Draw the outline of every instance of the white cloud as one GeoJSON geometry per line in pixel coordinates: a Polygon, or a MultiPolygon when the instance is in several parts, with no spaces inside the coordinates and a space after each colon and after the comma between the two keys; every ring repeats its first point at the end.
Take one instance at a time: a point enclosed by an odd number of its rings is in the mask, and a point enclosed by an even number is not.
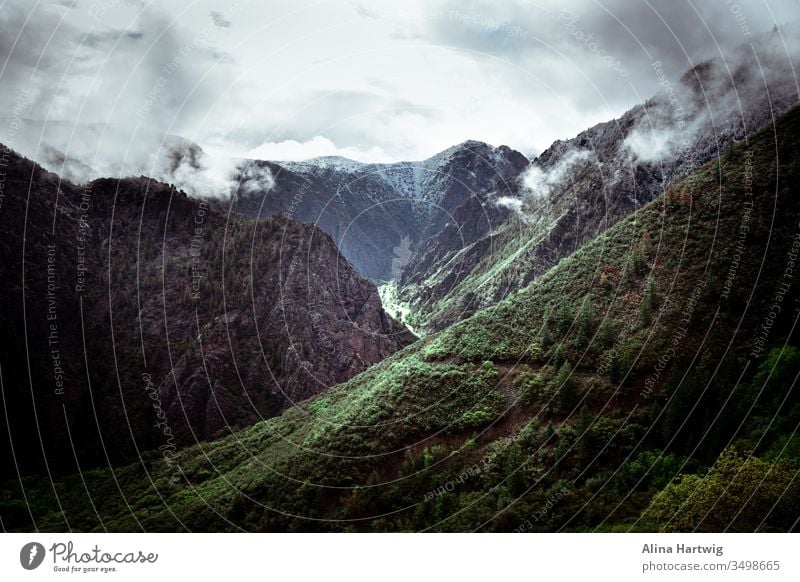
{"type": "Polygon", "coordinates": [[[499,197],[496,201],[497,206],[506,208],[515,212],[521,212],[523,205],[523,199],[506,196],[502,196],[504,197],[499,197]]]}
{"type": "Polygon", "coordinates": [[[220,156],[211,156],[203,155],[199,159],[183,158],[171,167],[157,167],[154,177],[169,183],[197,197],[206,198],[226,198],[238,192],[248,194],[269,191],[274,184],[274,179],[269,169],[246,161],[220,156]]]}
{"type": "Polygon", "coordinates": [[[564,183],[564,180],[575,165],[596,158],[590,150],[573,150],[561,158],[558,163],[551,167],[545,168],[535,163],[526,170],[522,177],[522,181],[526,191],[530,198],[535,200],[544,199],[549,195],[553,187],[564,183]]]}
{"type": "MultiPolygon", "coordinates": [[[[8,57],[0,103],[8,112],[21,89],[29,89],[33,101],[26,111],[27,118],[113,125],[113,139],[92,142],[89,134],[75,135],[65,141],[71,154],[101,172],[141,171],[159,142],[164,133],[178,134],[199,144],[208,151],[260,158],[293,160],[313,156],[338,155],[364,161],[420,160],[467,138],[508,145],[529,156],[598,122],[611,119],[655,92],[659,83],[650,66],[652,58],[662,60],[669,75],[678,75],[700,58],[724,55],[729,46],[745,40],[738,21],[725,2],[696,3],[704,22],[683,3],[666,2],[638,3],[608,0],[609,15],[595,4],[574,0],[510,1],[398,0],[365,3],[294,0],[224,2],[216,0],[145,2],[81,2],[69,11],[18,0],[6,0],[0,20],[0,60],[8,57]],[[618,62],[630,75],[624,78],[604,63],[602,54],[618,62]],[[580,18],[568,29],[558,17],[565,8],[580,18]],[[236,28],[218,28],[208,16],[218,12],[217,24],[232,21],[236,28]],[[176,64],[165,77],[163,67],[176,64]],[[135,115],[147,103],[145,116],[135,115]],[[657,8],[669,27],[654,14],[657,8]]],[[[741,4],[752,32],[771,28],[771,13],[741,4]]],[[[779,21],[800,13],[797,2],[767,0],[779,21]]]]}
{"type": "Polygon", "coordinates": [[[625,140],[624,146],[629,149],[637,159],[643,162],[658,162],[667,159],[671,159],[677,151],[677,143],[675,137],[680,134],[676,132],[636,128],[630,134],[625,140]]]}
{"type": "Polygon", "coordinates": [[[317,136],[307,141],[301,142],[294,140],[286,140],[279,142],[267,142],[247,152],[244,157],[260,160],[294,161],[326,156],[339,156],[363,162],[379,163],[393,161],[380,147],[374,146],[367,150],[351,147],[339,147],[331,140],[322,136],[317,136]]]}

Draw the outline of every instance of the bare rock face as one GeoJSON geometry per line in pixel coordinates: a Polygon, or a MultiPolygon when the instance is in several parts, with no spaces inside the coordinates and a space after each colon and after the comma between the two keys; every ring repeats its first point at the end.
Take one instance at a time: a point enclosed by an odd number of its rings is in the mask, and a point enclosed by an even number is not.
{"type": "MultiPolygon", "coordinates": [[[[53,471],[75,470],[75,455],[83,467],[129,460],[149,450],[168,451],[280,413],[283,409],[348,379],[415,340],[413,335],[383,312],[375,284],[360,275],[340,253],[331,237],[316,227],[279,216],[257,221],[218,211],[219,204],[194,199],[148,178],[100,179],[79,187],[4,149],[4,194],[0,227],[0,274],[6,282],[0,291],[0,317],[13,341],[3,342],[0,350],[7,417],[15,436],[14,451],[24,473],[42,469],[45,458],[53,471]]],[[[13,469],[9,442],[3,441],[3,469],[13,469]]]]}
{"type": "MultiPolygon", "coordinates": [[[[457,219],[421,245],[398,282],[397,298],[414,313],[417,327],[431,331],[443,329],[480,308],[495,304],[514,290],[526,286],[559,261],[724,151],[797,104],[797,89],[792,76],[783,74],[791,65],[784,50],[774,50],[780,38],[773,33],[756,38],[753,45],[740,46],[726,61],[712,60],[693,68],[677,80],[665,79],[670,91],[663,91],[616,119],[588,128],[570,140],[558,140],[538,156],[517,179],[498,180],[486,192],[476,192],[452,212],[457,219]],[[763,75],[749,75],[752,70],[763,70],[763,75]]],[[[800,34],[795,24],[787,33],[800,34]]]]}
{"type": "Polygon", "coordinates": [[[247,216],[256,217],[285,214],[302,221],[312,223],[331,235],[346,258],[364,275],[376,281],[384,281],[397,277],[396,250],[406,241],[416,249],[451,222],[454,211],[473,195],[482,193],[496,183],[511,180],[529,164],[522,154],[505,146],[495,147],[476,141],[466,141],[423,161],[386,164],[368,164],[335,157],[320,158],[301,162],[253,162],[271,173],[274,178],[270,191],[253,190],[237,195],[233,209],[247,216]]]}
{"type": "MultiPolygon", "coordinates": [[[[374,284],[359,275],[340,254],[331,238],[314,227],[282,218],[273,218],[257,228],[258,262],[269,266],[253,274],[253,285],[234,290],[226,300],[229,305],[223,314],[208,319],[199,329],[190,330],[180,339],[187,344],[172,370],[163,380],[159,392],[170,417],[179,420],[185,415],[184,438],[208,438],[235,426],[251,424],[260,419],[278,414],[285,408],[347,380],[414,340],[414,336],[384,313],[374,284]],[[207,370],[215,389],[209,389],[209,378],[198,370],[207,370]]],[[[250,259],[244,255],[239,262],[246,264],[250,259]]]]}

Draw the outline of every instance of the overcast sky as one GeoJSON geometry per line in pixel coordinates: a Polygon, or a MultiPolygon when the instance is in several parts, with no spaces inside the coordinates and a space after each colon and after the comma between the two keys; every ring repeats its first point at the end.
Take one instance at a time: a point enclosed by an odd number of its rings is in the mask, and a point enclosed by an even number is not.
{"type": "Polygon", "coordinates": [[[508,145],[529,155],[541,151],[557,138],[568,138],[596,123],[615,117],[659,89],[652,62],[660,60],[666,73],[674,78],[698,62],[719,55],[776,25],[800,18],[798,0],[632,0],[574,1],[404,0],[400,1],[212,0],[187,1],[89,0],[60,1],[0,0],[0,107],[30,120],[110,124],[132,140],[147,132],[178,134],[193,140],[212,153],[268,159],[298,159],[322,155],[340,155],[364,161],[420,160],[467,138],[508,145]]]}

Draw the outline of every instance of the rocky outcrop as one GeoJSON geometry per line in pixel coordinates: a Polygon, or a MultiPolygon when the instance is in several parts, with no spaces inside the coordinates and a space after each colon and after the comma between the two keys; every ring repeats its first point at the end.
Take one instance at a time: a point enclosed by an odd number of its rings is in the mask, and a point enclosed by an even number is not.
{"type": "MultiPolygon", "coordinates": [[[[678,80],[663,78],[664,91],[614,120],[591,127],[570,140],[556,141],[517,179],[494,185],[487,191],[473,195],[453,212],[459,222],[428,240],[412,260],[398,283],[397,299],[415,313],[416,329],[441,330],[476,310],[498,302],[514,290],[525,286],[558,262],[698,168],[795,105],[800,97],[792,76],[786,74],[793,57],[774,31],[731,53],[726,60],[711,60],[690,70],[678,80]]],[[[783,36],[797,38],[800,34],[797,25],[784,28],[783,36]]]]}
{"type": "Polygon", "coordinates": [[[493,147],[481,142],[467,141],[420,162],[401,162],[390,164],[366,164],[340,158],[320,158],[303,162],[252,162],[269,170],[275,178],[271,190],[237,194],[233,209],[247,216],[258,217],[282,214],[316,225],[331,235],[342,252],[362,274],[376,281],[386,281],[399,275],[397,252],[407,240],[412,249],[417,248],[451,222],[455,210],[473,195],[482,193],[497,183],[512,180],[527,166],[528,160],[521,154],[505,146],[493,147]]]}
{"type": "MultiPolygon", "coordinates": [[[[45,458],[54,472],[77,461],[84,467],[136,458],[145,451],[161,448],[162,453],[280,413],[284,408],[350,378],[416,339],[383,311],[375,285],[360,275],[338,250],[331,237],[314,226],[280,216],[256,221],[217,211],[213,205],[146,178],[96,180],[80,188],[7,151],[3,154],[3,197],[0,212],[0,274],[4,280],[0,316],[10,339],[0,346],[5,415],[14,436],[14,454],[22,472],[43,471],[45,458]]],[[[15,471],[9,443],[4,438],[2,471],[15,471]]]]}
{"type": "MultiPolygon", "coordinates": [[[[347,380],[414,340],[414,336],[384,313],[375,285],[359,275],[341,255],[330,237],[312,226],[281,218],[272,218],[257,227],[256,263],[269,266],[253,274],[253,283],[234,288],[226,300],[227,308],[183,333],[179,339],[186,346],[159,388],[160,396],[171,418],[188,418],[182,425],[183,438],[208,438],[233,427],[250,424],[262,418],[277,415],[286,408],[347,380]],[[210,379],[216,388],[209,390],[210,379]]],[[[230,257],[238,264],[250,264],[249,248],[244,248],[240,257],[230,257]]],[[[168,325],[173,317],[167,314],[168,325]]]]}

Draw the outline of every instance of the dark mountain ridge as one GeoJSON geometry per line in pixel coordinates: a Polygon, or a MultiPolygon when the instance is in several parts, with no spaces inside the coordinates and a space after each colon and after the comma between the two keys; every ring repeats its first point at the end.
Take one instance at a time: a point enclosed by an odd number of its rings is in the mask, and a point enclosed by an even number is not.
{"type": "Polygon", "coordinates": [[[800,102],[800,90],[790,71],[800,52],[800,25],[791,25],[758,37],[722,58],[710,60],[686,72],[679,80],[668,79],[658,67],[654,69],[666,88],[643,104],[635,107],[617,119],[595,125],[571,139],[557,141],[538,156],[518,179],[494,186],[491,191],[478,193],[454,213],[460,217],[420,247],[397,282],[397,300],[410,312],[415,329],[441,330],[479,309],[495,303],[525,285],[667,188],[800,102]],[[499,207],[487,212],[487,200],[499,207]]]}
{"type": "Polygon", "coordinates": [[[0,220],[0,272],[4,281],[0,311],[7,335],[0,352],[4,402],[3,435],[13,434],[13,460],[7,436],[3,438],[3,474],[43,470],[45,458],[55,472],[135,458],[142,451],[162,447],[171,450],[280,413],[285,407],[346,380],[415,339],[382,310],[377,289],[342,257],[330,236],[311,225],[278,216],[259,221],[223,214],[203,202],[149,178],[101,179],[76,187],[7,150],[3,155],[3,202],[0,220]]]}
{"type": "Polygon", "coordinates": [[[48,483],[30,479],[8,485],[4,498],[17,500],[22,486],[29,502],[23,508],[4,502],[4,521],[13,528],[142,530],[373,531],[631,531],[792,531],[800,518],[798,419],[800,404],[794,383],[800,370],[798,254],[800,250],[798,185],[800,181],[800,110],[795,109],[614,225],[526,287],[450,328],[411,345],[345,383],[248,430],[178,452],[170,463],[155,456],[116,470],[119,486],[106,469],[63,480],[65,512],[58,512],[48,483]]]}
{"type": "Polygon", "coordinates": [[[268,191],[254,189],[249,193],[237,192],[231,205],[233,211],[254,218],[283,214],[315,225],[331,235],[343,253],[363,275],[380,282],[395,278],[399,273],[395,256],[405,239],[412,249],[435,235],[450,221],[455,210],[473,195],[486,191],[496,183],[512,180],[527,167],[528,161],[523,155],[505,146],[493,147],[481,142],[467,141],[420,162],[402,162],[387,164],[367,164],[336,157],[320,158],[299,162],[279,162],[249,161],[245,163],[270,171],[275,180],[268,191]]]}

